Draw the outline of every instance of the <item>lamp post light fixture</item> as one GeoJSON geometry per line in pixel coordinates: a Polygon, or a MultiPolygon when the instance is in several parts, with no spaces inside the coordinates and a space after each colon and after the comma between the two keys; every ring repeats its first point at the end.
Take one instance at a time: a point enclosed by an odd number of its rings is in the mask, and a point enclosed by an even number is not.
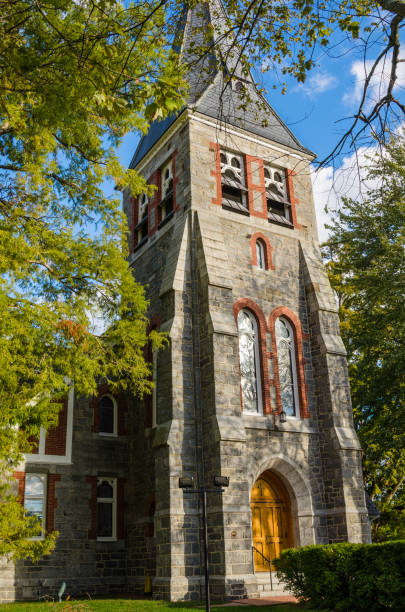
{"type": "Polygon", "coordinates": [[[285,423],[287,420],[287,416],[285,411],[283,409],[279,414],[280,423],[285,423]]]}
{"type": "Polygon", "coordinates": [[[208,488],[206,487],[194,488],[194,481],[193,477],[179,477],[179,488],[183,488],[185,493],[192,493],[200,496],[202,507],[203,530],[204,542],[204,564],[206,612],[210,612],[210,600],[209,577],[208,554],[208,541],[207,518],[207,505],[206,503],[207,493],[224,493],[224,488],[229,486],[229,477],[223,476],[214,476],[213,483],[216,488],[208,488]]]}

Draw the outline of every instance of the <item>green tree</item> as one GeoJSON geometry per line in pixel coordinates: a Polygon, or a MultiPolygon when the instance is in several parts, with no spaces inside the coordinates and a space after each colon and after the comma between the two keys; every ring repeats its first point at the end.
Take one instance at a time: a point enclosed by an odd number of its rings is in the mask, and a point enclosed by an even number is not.
{"type": "Polygon", "coordinates": [[[405,537],[405,517],[402,511],[405,507],[405,133],[394,137],[382,157],[372,161],[369,176],[378,186],[368,192],[363,201],[345,200],[341,209],[334,218],[329,239],[324,246],[330,280],[339,300],[342,334],[348,352],[349,368],[355,422],[364,452],[364,474],[367,490],[382,511],[378,537],[405,537]]]}
{"type": "MultiPolygon", "coordinates": [[[[143,288],[135,282],[126,260],[126,226],[118,191],[106,197],[103,182],[113,179],[119,188],[129,188],[135,196],[147,188],[142,178],[120,166],[115,152],[122,137],[130,130],[146,129],[148,120],[177,109],[183,104],[184,85],[178,59],[167,44],[163,8],[148,2],[128,5],[116,0],[95,2],[0,0],[0,434],[0,554],[36,557],[52,548],[53,537],[42,542],[26,540],[38,527],[26,518],[6,480],[29,448],[29,437],[37,437],[41,427],[47,428],[56,422],[60,401],[73,382],[77,393],[89,395],[95,392],[97,379],[104,378],[112,385],[136,394],[150,391],[149,366],[142,355],[147,339],[147,304],[143,288]],[[102,334],[92,327],[94,315],[103,318],[106,329],[102,334]]],[[[155,331],[150,339],[159,348],[164,340],[155,331]]]]}
{"type": "MultiPolygon", "coordinates": [[[[183,71],[172,45],[183,0],[146,0],[133,3],[121,0],[0,0],[0,457],[0,478],[4,478],[14,469],[29,446],[29,436],[37,436],[41,426],[47,428],[57,420],[58,401],[72,381],[78,393],[92,394],[99,376],[136,394],[149,390],[149,369],[141,350],[147,339],[147,305],[143,289],[135,283],[126,260],[126,227],[117,195],[105,196],[105,182],[112,179],[120,189],[128,189],[135,195],[148,190],[142,178],[120,166],[115,151],[127,131],[147,128],[149,122],[182,108],[186,94],[183,71]],[[93,314],[99,314],[106,322],[106,332],[99,334],[91,326],[93,314]]],[[[336,29],[356,42],[364,35],[374,41],[387,36],[372,72],[389,57],[393,68],[386,93],[370,115],[362,102],[349,137],[355,142],[358,126],[375,126],[381,114],[395,107],[401,113],[403,108],[393,93],[400,46],[398,30],[405,15],[405,1],[342,0],[332,3],[309,0],[227,0],[228,19],[218,21],[219,37],[229,40],[228,51],[248,70],[251,65],[281,67],[281,72],[302,81],[315,64],[314,55],[318,47],[328,49],[336,29]],[[377,8],[383,8],[387,14],[372,17],[377,8]]],[[[27,524],[16,501],[3,485],[1,492],[0,553],[40,555],[41,543],[24,546],[27,524]]],[[[212,33],[206,32],[197,56],[212,50],[212,33]]],[[[163,339],[155,333],[152,339],[159,346],[163,339]]],[[[51,542],[45,541],[41,550],[48,550],[51,542]]]]}

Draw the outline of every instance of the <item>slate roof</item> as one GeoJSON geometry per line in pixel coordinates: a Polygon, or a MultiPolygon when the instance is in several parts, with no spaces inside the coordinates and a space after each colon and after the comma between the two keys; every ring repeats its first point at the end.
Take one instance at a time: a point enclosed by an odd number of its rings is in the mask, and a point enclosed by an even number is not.
{"type": "MultiPolygon", "coordinates": [[[[188,108],[228,125],[238,127],[264,138],[271,140],[301,152],[310,153],[298,140],[271,107],[264,97],[259,93],[251,75],[244,75],[231,37],[226,34],[225,11],[221,0],[206,0],[190,10],[186,5],[180,18],[178,32],[175,38],[174,46],[181,53],[181,61],[189,67],[187,77],[190,87],[189,91],[188,108]],[[230,75],[234,76],[233,83],[240,82],[240,87],[244,87],[250,101],[241,109],[241,94],[225,82],[230,75]],[[201,59],[200,52],[203,47],[206,52],[201,59]]],[[[135,167],[181,113],[183,110],[161,121],[153,122],[147,134],[142,136],[130,165],[131,168],[135,167]]]]}

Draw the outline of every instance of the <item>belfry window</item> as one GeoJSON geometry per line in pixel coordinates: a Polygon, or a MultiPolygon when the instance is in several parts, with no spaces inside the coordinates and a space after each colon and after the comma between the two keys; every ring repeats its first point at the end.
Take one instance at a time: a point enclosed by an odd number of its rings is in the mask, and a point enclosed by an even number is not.
{"type": "Polygon", "coordinates": [[[135,235],[136,245],[138,245],[147,239],[148,235],[148,197],[146,194],[142,194],[139,198],[138,211],[138,222],[135,228],[135,235]]]}
{"type": "Polygon", "coordinates": [[[265,250],[265,246],[262,240],[258,239],[257,241],[256,239],[256,256],[257,264],[258,268],[264,270],[266,269],[265,250]]]}
{"type": "Polygon", "coordinates": [[[261,382],[260,369],[260,355],[259,348],[258,327],[257,322],[254,316],[247,310],[241,310],[238,315],[239,357],[241,382],[242,398],[243,408],[245,412],[256,413],[262,413],[262,408],[261,382]]]}
{"type": "Polygon", "coordinates": [[[264,168],[264,176],[266,195],[269,222],[277,223],[293,227],[291,219],[291,205],[287,198],[287,194],[284,171],[266,165],[264,168]]]}
{"type": "Polygon", "coordinates": [[[173,179],[172,160],[170,159],[163,167],[161,170],[161,201],[159,205],[160,213],[160,222],[161,222],[168,218],[173,212],[173,179]]]}
{"type": "Polygon", "coordinates": [[[231,209],[244,214],[249,214],[247,206],[247,191],[245,183],[244,161],[242,156],[226,151],[221,151],[220,155],[221,165],[221,178],[222,200],[222,205],[224,208],[231,209]]]}
{"type": "Polygon", "coordinates": [[[278,376],[279,380],[282,409],[287,416],[294,417],[299,414],[299,407],[295,350],[294,336],[292,327],[286,319],[282,318],[277,318],[275,325],[275,330],[277,350],[278,376]]]}
{"type": "Polygon", "coordinates": [[[97,483],[97,540],[116,540],[116,478],[98,478],[97,483]]]}
{"type": "Polygon", "coordinates": [[[100,435],[113,436],[117,434],[117,407],[115,401],[111,396],[107,395],[103,395],[100,399],[98,403],[98,423],[99,425],[98,430],[100,435]]]}

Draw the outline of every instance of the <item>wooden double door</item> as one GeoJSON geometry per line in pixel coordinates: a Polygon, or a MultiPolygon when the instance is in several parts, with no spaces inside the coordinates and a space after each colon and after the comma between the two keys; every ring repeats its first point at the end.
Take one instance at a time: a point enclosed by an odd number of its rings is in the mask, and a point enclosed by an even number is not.
{"type": "Polygon", "coordinates": [[[251,502],[253,542],[255,571],[269,571],[269,565],[263,557],[273,560],[278,557],[283,549],[293,546],[292,536],[291,507],[288,493],[281,481],[273,473],[265,473],[256,482],[252,490],[251,502]]]}

